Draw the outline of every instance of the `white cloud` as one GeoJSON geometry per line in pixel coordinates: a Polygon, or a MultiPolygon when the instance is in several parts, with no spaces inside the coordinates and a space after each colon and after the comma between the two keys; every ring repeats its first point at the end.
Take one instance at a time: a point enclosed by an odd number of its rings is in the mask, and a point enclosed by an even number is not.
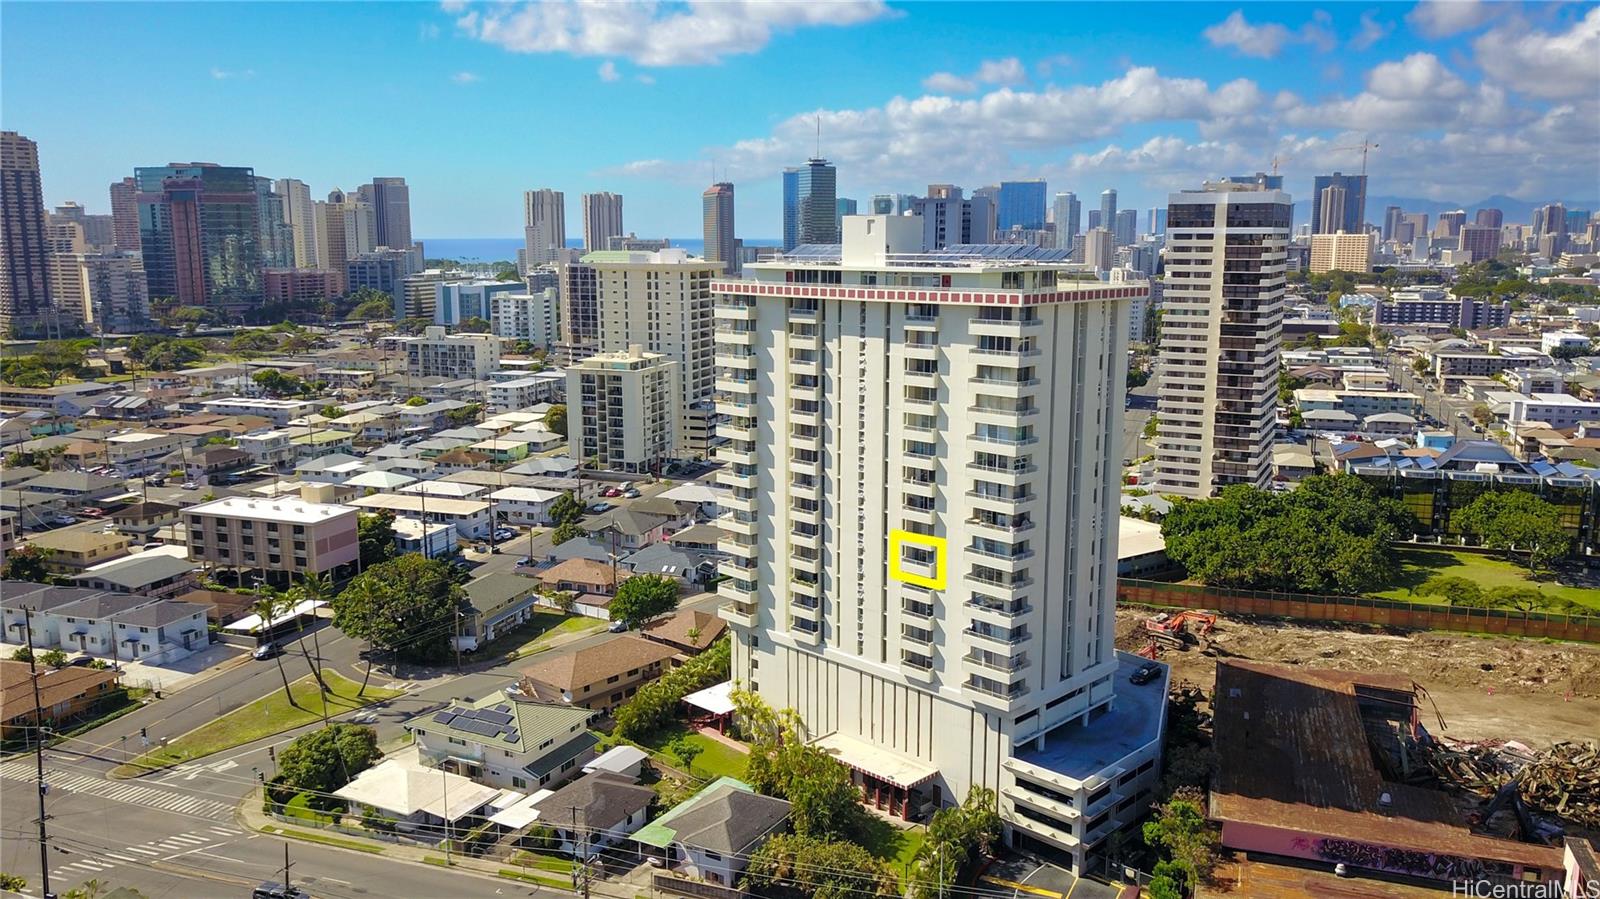
{"type": "Polygon", "coordinates": [[[1026,69],[1017,57],[1009,57],[1001,59],[983,61],[973,75],[966,77],[947,72],[936,72],[921,81],[924,89],[935,93],[966,94],[975,92],[982,85],[999,85],[1008,86],[1020,84],[1027,80],[1026,69]]]}
{"type": "Polygon", "coordinates": [[[1593,98],[1600,79],[1600,7],[1592,7],[1583,19],[1564,32],[1554,33],[1529,29],[1523,22],[1515,21],[1494,29],[1476,39],[1473,45],[1477,62],[1487,75],[1523,94],[1544,98],[1593,98]]]}
{"type": "Polygon", "coordinates": [[[1311,21],[1302,26],[1299,33],[1300,40],[1314,47],[1320,52],[1329,52],[1337,47],[1338,40],[1332,26],[1332,15],[1321,9],[1314,11],[1311,21]]]}
{"type": "Polygon", "coordinates": [[[429,22],[424,22],[419,25],[419,40],[426,41],[437,39],[441,34],[441,29],[437,23],[429,22]]]}
{"type": "Polygon", "coordinates": [[[1388,35],[1393,27],[1392,23],[1379,22],[1372,10],[1361,13],[1360,20],[1360,30],[1349,40],[1349,48],[1356,51],[1363,51],[1368,49],[1388,35]]]}
{"type": "Polygon", "coordinates": [[[688,0],[683,4],[666,5],[647,0],[576,0],[572,2],[495,3],[477,10],[457,1],[445,11],[459,13],[456,26],[474,38],[520,53],[565,53],[577,56],[614,56],[647,66],[699,65],[716,63],[728,56],[759,52],[775,34],[811,27],[855,25],[897,15],[881,0],[837,0],[817,3],[806,0],[688,0]]]}
{"type": "Polygon", "coordinates": [[[1405,17],[1412,28],[1424,36],[1435,39],[1447,37],[1479,27],[1501,12],[1503,4],[1490,2],[1486,0],[1423,0],[1405,17]]]}
{"type": "Polygon", "coordinates": [[[469,85],[477,82],[481,80],[480,76],[470,71],[461,71],[451,75],[449,80],[458,85],[469,85]]]}
{"type": "Polygon", "coordinates": [[[601,81],[609,83],[618,81],[621,77],[614,62],[607,60],[602,63],[598,69],[598,75],[601,81]]]}
{"type": "Polygon", "coordinates": [[[646,73],[640,73],[635,75],[635,80],[641,84],[652,85],[656,83],[655,77],[646,73]]]}
{"type": "Polygon", "coordinates": [[[1035,70],[1040,78],[1047,78],[1051,76],[1056,68],[1063,68],[1071,66],[1074,61],[1070,55],[1062,53],[1050,56],[1040,60],[1035,65],[1035,70]]]}
{"type": "Polygon", "coordinates": [[[934,93],[964,94],[971,93],[977,90],[977,85],[974,80],[966,78],[947,72],[936,72],[923,79],[922,84],[924,89],[934,93]]]}
{"type": "Polygon", "coordinates": [[[210,68],[210,75],[214,80],[243,79],[253,78],[256,73],[254,69],[232,70],[227,70],[216,67],[210,68]]]}
{"type": "Polygon", "coordinates": [[[1271,23],[1260,25],[1251,25],[1245,18],[1242,10],[1235,10],[1222,22],[1208,27],[1201,33],[1213,46],[1224,47],[1232,46],[1242,55],[1263,58],[1274,58],[1290,38],[1289,30],[1281,24],[1271,23]]]}

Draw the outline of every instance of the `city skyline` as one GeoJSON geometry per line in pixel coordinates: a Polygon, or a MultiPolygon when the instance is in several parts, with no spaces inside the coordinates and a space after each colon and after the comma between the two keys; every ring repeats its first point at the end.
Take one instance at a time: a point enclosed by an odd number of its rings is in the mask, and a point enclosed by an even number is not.
{"type": "Polygon", "coordinates": [[[9,61],[5,125],[39,142],[46,205],[76,200],[96,214],[108,211],[107,187],[141,165],[202,159],[308,184],[314,197],[377,170],[407,177],[417,237],[514,237],[522,226],[519,193],[546,185],[564,191],[576,221],[581,193],[624,193],[641,236],[695,235],[696,197],[714,180],[738,184],[738,218],[752,237],[774,237],[781,228],[780,172],[819,151],[839,167],[838,195],[861,197],[943,181],[973,189],[1004,180],[1046,179],[1049,191],[1091,196],[1115,186],[1128,209],[1157,205],[1169,190],[1233,171],[1268,170],[1276,158],[1304,222],[1314,174],[1360,171],[1360,153],[1341,149],[1372,139],[1369,195],[1471,203],[1498,192],[1531,202],[1592,200],[1592,148],[1600,136],[1600,101],[1589,88],[1600,71],[1600,10],[1546,5],[1456,4],[1320,11],[1296,6],[1184,4],[1139,19],[1139,34],[1112,7],[1047,6],[1027,31],[967,4],[892,6],[862,1],[806,12],[771,3],[755,11],[716,7],[654,13],[630,6],[614,16],[615,38],[580,16],[560,23],[537,7],[304,6],[290,19],[277,7],[243,4],[172,11],[113,7],[81,24],[69,4],[14,6],[3,41],[9,61]],[[503,140],[420,142],[399,140],[406,114],[363,120],[368,141],[332,139],[348,114],[347,94],[322,96],[310,84],[353,78],[372,52],[410,51],[416,65],[367,77],[376,99],[449,108],[462,122],[503,107],[531,83],[557,85],[582,125],[534,142],[516,122],[500,124],[503,140]],[[763,98],[752,110],[681,128],[673,101],[731,87],[763,98]],[[954,26],[1016,54],[996,59],[923,52],[917,36],[954,26]],[[109,106],[90,116],[69,98],[110,79],[167,103],[109,106]],[[38,54],[102,32],[117,38],[70,73],[53,72],[38,54]],[[183,40],[188,36],[207,53],[131,64],[141,38],[183,40]],[[330,29],[356,39],[350,58],[302,64],[330,29]],[[1050,21],[1104,37],[1061,59],[1050,21]],[[802,60],[822,74],[802,97],[775,82],[802,60]],[[277,135],[258,128],[261,116],[290,114],[308,125],[277,135]],[[736,44],[703,28],[713,19],[736,26],[736,44]],[[848,73],[827,73],[834,56],[855,59],[848,73]],[[992,128],[993,140],[968,141],[968,128],[992,128]],[[562,53],[529,52],[547,45],[574,48],[562,53]],[[879,47],[863,70],[861,48],[879,47]]]}

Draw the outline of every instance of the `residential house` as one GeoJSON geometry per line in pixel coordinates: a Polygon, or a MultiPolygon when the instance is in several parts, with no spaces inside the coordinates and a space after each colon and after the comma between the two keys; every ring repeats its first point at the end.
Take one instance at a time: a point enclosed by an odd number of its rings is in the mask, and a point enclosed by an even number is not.
{"type": "Polygon", "coordinates": [[[529,620],[534,610],[539,582],[513,573],[503,572],[490,574],[470,581],[464,586],[469,612],[455,638],[457,646],[463,650],[472,651],[503,633],[529,620]]]}
{"type": "Polygon", "coordinates": [[[726,886],[735,886],[748,860],[771,836],[782,833],[790,815],[790,802],[759,794],[749,784],[724,775],[637,832],[633,837],[641,846],[653,849],[669,868],[690,877],[726,886]]]}
{"type": "Polygon", "coordinates": [[[253,464],[270,466],[274,468],[283,468],[295,458],[296,448],[291,442],[291,433],[286,430],[273,430],[265,432],[250,434],[239,434],[234,438],[236,447],[250,456],[253,464]]]}
{"type": "Polygon", "coordinates": [[[129,537],[121,534],[78,528],[54,530],[36,534],[28,538],[28,543],[48,553],[45,562],[46,568],[56,573],[73,574],[95,565],[126,555],[130,545],[129,537]]]}
{"type": "Polygon", "coordinates": [[[369,470],[344,480],[344,485],[355,489],[360,497],[382,492],[394,492],[416,482],[417,478],[392,471],[369,470]]]}
{"type": "Polygon", "coordinates": [[[603,561],[584,558],[572,558],[539,572],[538,579],[548,589],[606,595],[612,595],[616,592],[617,580],[615,566],[603,561]]]}
{"type": "Polygon", "coordinates": [[[451,524],[432,522],[425,523],[417,519],[398,515],[394,520],[395,542],[399,553],[420,553],[429,558],[440,558],[458,551],[456,530],[451,524]]]}
{"type": "Polygon", "coordinates": [[[539,702],[515,700],[494,692],[476,701],[454,702],[444,709],[410,718],[403,725],[412,735],[418,750],[418,762],[494,787],[525,791],[563,782],[593,757],[598,740],[587,728],[594,715],[587,710],[539,702]]]}
{"type": "Polygon", "coordinates": [[[494,464],[510,464],[526,458],[533,450],[533,441],[520,434],[509,436],[496,436],[481,440],[471,445],[470,450],[485,456],[494,464]]]}
{"type": "Polygon", "coordinates": [[[696,655],[708,648],[726,632],[726,622],[713,612],[685,609],[657,619],[643,626],[640,631],[640,636],[669,646],[686,655],[696,655]]]}
{"type": "Polygon", "coordinates": [[[661,540],[678,520],[664,515],[636,511],[630,506],[587,517],[580,522],[578,526],[591,536],[608,541],[615,539],[615,544],[620,551],[633,551],[661,540]]]}
{"type": "Polygon", "coordinates": [[[216,566],[300,573],[328,573],[356,563],[358,554],[358,511],[351,506],[318,503],[289,498],[257,499],[242,497],[228,497],[184,509],[189,558],[216,566]]]}
{"type": "Polygon", "coordinates": [[[153,536],[162,528],[176,523],[178,519],[179,507],[171,504],[150,501],[133,503],[116,510],[112,513],[111,518],[117,529],[125,533],[146,537],[153,536]]]}
{"type": "Polygon", "coordinates": [[[652,544],[623,557],[620,562],[632,575],[653,574],[671,578],[680,585],[680,589],[702,584],[715,577],[717,564],[720,559],[725,559],[726,555],[719,556],[680,548],[667,541],[652,544]]]}
{"type": "Polygon", "coordinates": [[[115,687],[121,672],[76,666],[54,669],[39,665],[37,672],[37,697],[35,691],[32,667],[26,662],[0,659],[0,740],[23,739],[28,732],[23,729],[44,725],[57,727],[92,713],[101,705],[118,694],[115,687]]]}
{"type": "Polygon", "coordinates": [[[655,798],[654,790],[617,775],[598,771],[578,778],[537,803],[542,822],[555,829],[563,851],[585,859],[596,850],[616,845],[645,825],[648,811],[655,798]]]}
{"type": "Polygon", "coordinates": [[[433,457],[438,470],[451,473],[477,469],[491,461],[488,455],[462,448],[457,448],[433,457]]]}
{"type": "Polygon", "coordinates": [[[166,457],[183,449],[184,442],[181,437],[162,431],[135,431],[107,436],[104,442],[107,463],[115,467],[119,471],[131,476],[158,470],[166,457]]]}
{"type": "Polygon", "coordinates": [[[248,453],[233,446],[213,445],[190,453],[184,463],[185,476],[188,480],[207,483],[215,476],[249,467],[253,464],[253,457],[248,453]]]}
{"type": "Polygon", "coordinates": [[[195,587],[198,565],[181,556],[171,554],[168,549],[183,553],[183,547],[163,547],[90,567],[72,578],[75,584],[91,589],[126,592],[155,597],[171,597],[195,587]]]}
{"type": "Polygon", "coordinates": [[[355,436],[352,432],[332,429],[315,429],[305,433],[294,433],[289,440],[295,451],[295,458],[301,460],[312,459],[334,453],[348,453],[353,449],[355,436]]]}
{"type": "Polygon", "coordinates": [[[209,647],[208,624],[208,606],[175,600],[146,605],[118,615],[114,622],[119,657],[155,664],[168,664],[209,647]]]}
{"type": "Polygon", "coordinates": [[[369,511],[387,508],[398,516],[402,515],[429,522],[449,524],[455,528],[461,538],[472,539],[487,537],[490,530],[490,504],[479,500],[430,497],[424,494],[377,493],[350,501],[352,506],[369,511]]]}
{"type": "Polygon", "coordinates": [[[252,614],[257,597],[253,594],[203,589],[196,589],[182,593],[174,598],[179,602],[192,604],[204,607],[209,621],[220,625],[227,624],[252,614]]]}
{"type": "Polygon", "coordinates": [[[370,813],[395,819],[398,834],[416,837],[431,846],[440,842],[440,833],[462,836],[474,826],[480,813],[501,793],[499,789],[474,782],[470,778],[422,765],[414,748],[393,754],[377,765],[362,772],[333,794],[347,802],[352,813],[370,813]]]}
{"type": "Polygon", "coordinates": [[[516,486],[503,488],[490,494],[489,498],[495,505],[496,512],[507,522],[518,525],[547,526],[554,524],[549,514],[551,505],[564,494],[560,491],[516,486]]]}
{"type": "Polygon", "coordinates": [[[599,711],[609,711],[636,693],[640,685],[656,678],[664,671],[666,663],[676,652],[673,648],[631,635],[621,635],[602,643],[560,654],[546,653],[545,657],[522,669],[519,689],[525,696],[552,701],[558,701],[599,711]]]}
{"type": "Polygon", "coordinates": [[[118,479],[84,472],[66,471],[53,471],[15,485],[8,485],[6,489],[32,491],[62,497],[66,503],[84,506],[93,505],[96,501],[112,496],[125,489],[124,481],[118,479]]]}
{"type": "Polygon", "coordinates": [[[111,656],[115,651],[117,658],[131,658],[128,646],[116,642],[117,634],[116,621],[138,609],[161,602],[155,598],[122,593],[111,593],[89,589],[83,598],[54,608],[44,616],[47,624],[53,628],[53,634],[47,634],[48,642],[41,642],[37,616],[34,621],[34,646],[54,646],[70,651],[79,651],[98,656],[111,656]]]}

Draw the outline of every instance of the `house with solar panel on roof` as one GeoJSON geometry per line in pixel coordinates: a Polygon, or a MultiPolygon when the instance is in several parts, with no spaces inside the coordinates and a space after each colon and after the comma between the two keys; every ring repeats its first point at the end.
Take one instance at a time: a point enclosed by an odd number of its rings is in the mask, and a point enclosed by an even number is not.
{"type": "Polygon", "coordinates": [[[420,764],[470,778],[478,783],[503,789],[530,790],[557,784],[582,771],[582,766],[594,758],[597,739],[587,728],[595,713],[583,708],[509,699],[498,691],[475,701],[454,702],[444,710],[418,715],[403,725],[413,735],[420,764]]]}

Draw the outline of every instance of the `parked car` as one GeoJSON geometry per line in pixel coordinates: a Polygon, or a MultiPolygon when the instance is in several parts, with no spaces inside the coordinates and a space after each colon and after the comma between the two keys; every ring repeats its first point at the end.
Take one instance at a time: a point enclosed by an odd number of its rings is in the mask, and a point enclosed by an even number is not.
{"type": "Polygon", "coordinates": [[[622,492],[622,496],[632,499],[640,497],[643,494],[636,488],[630,488],[622,492]]]}
{"type": "Polygon", "coordinates": [[[603,490],[600,495],[607,498],[614,498],[622,495],[622,490],[616,487],[608,487],[603,490]]]}
{"type": "Polygon", "coordinates": [[[614,505],[606,502],[596,502],[589,507],[589,511],[593,514],[601,514],[614,508],[614,505]]]}
{"type": "Polygon", "coordinates": [[[99,518],[106,516],[106,510],[98,507],[86,507],[80,510],[78,514],[87,517],[99,518]]]}
{"type": "Polygon", "coordinates": [[[1135,685],[1143,685],[1157,678],[1160,674],[1160,670],[1159,666],[1153,663],[1145,663],[1138,668],[1129,678],[1130,682],[1135,685]]]}
{"type": "Polygon", "coordinates": [[[499,528],[494,531],[493,539],[497,541],[506,541],[515,538],[516,532],[508,528],[499,528]]]}
{"type": "Polygon", "coordinates": [[[194,490],[199,489],[200,485],[196,482],[192,481],[186,481],[181,485],[183,490],[194,490]]]}
{"type": "Polygon", "coordinates": [[[55,526],[65,526],[77,523],[78,519],[72,515],[64,514],[60,514],[52,517],[50,520],[55,526]]]}
{"type": "Polygon", "coordinates": [[[252,899],[310,899],[309,895],[297,887],[289,886],[275,882],[261,882],[252,892],[252,899]]]}
{"type": "Polygon", "coordinates": [[[620,633],[626,631],[627,627],[624,621],[619,620],[619,621],[612,622],[608,629],[609,633],[620,633]]]}

